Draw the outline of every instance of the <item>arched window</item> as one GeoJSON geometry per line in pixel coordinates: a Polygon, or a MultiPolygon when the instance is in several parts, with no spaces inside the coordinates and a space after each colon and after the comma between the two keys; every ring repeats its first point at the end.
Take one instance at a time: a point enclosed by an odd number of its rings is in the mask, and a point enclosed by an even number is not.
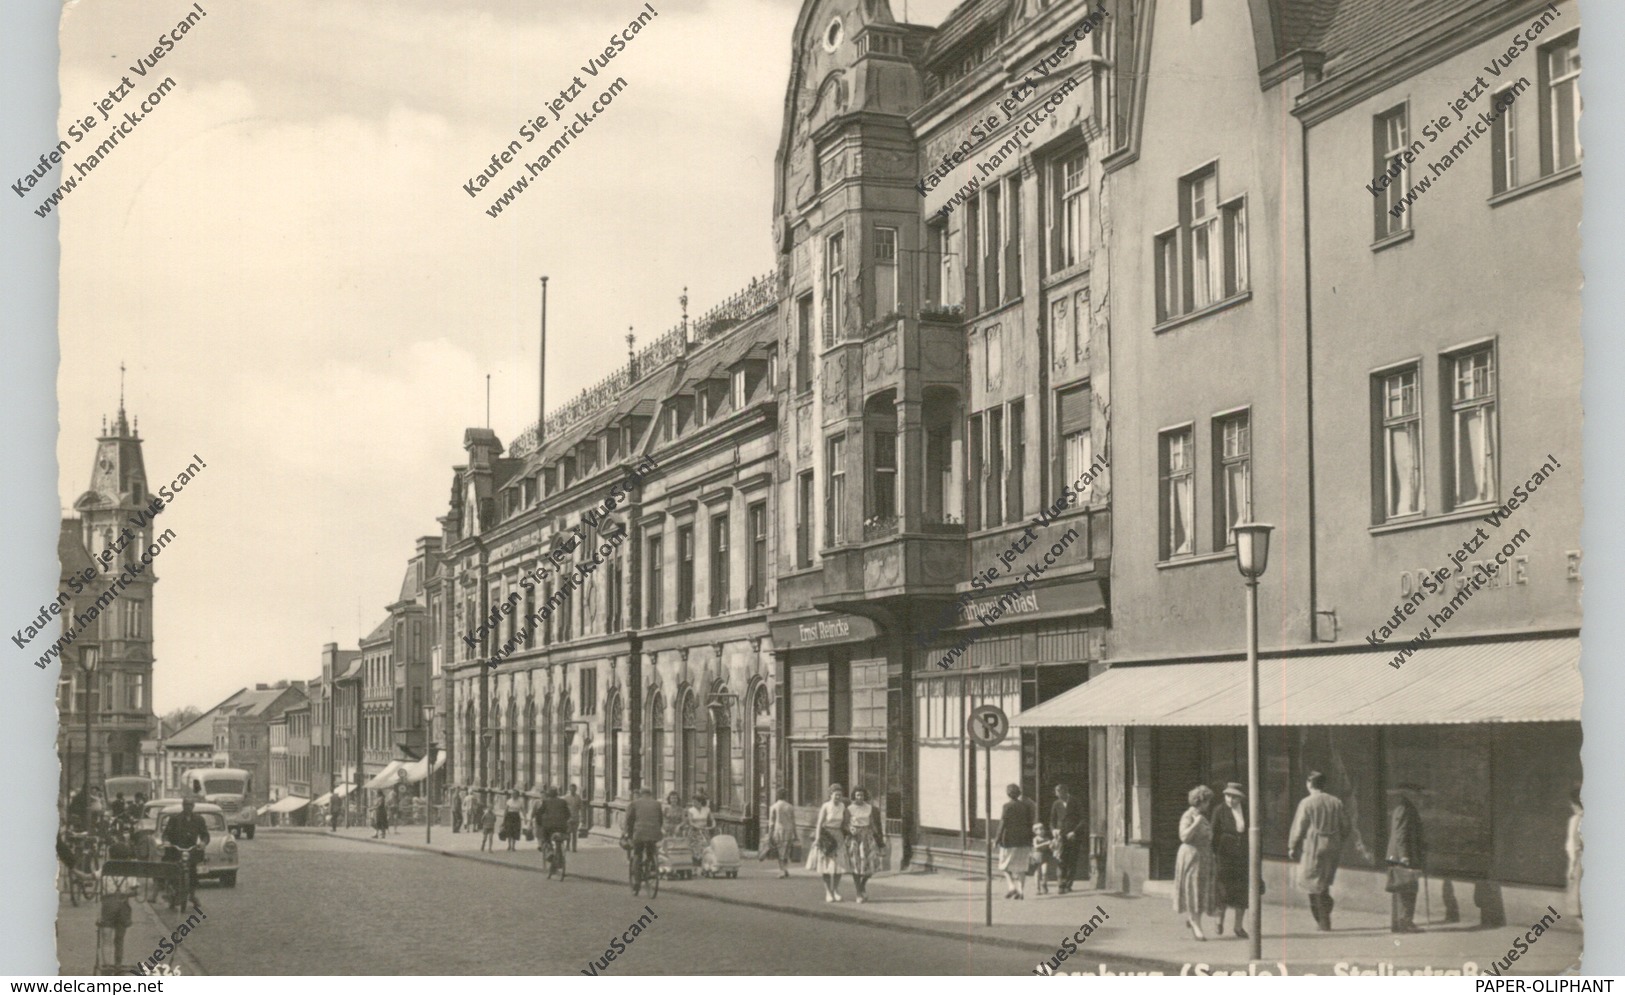
{"type": "Polygon", "coordinates": [[[476,763],[477,749],[476,710],[474,702],[469,701],[465,708],[463,756],[459,760],[462,780],[467,784],[474,785],[477,776],[476,763]]]}
{"type": "Polygon", "coordinates": [[[733,808],[732,715],[726,685],[719,685],[716,696],[707,709],[711,723],[711,795],[714,809],[733,808]]]}
{"type": "Polygon", "coordinates": [[[665,736],[665,706],[663,696],[658,690],[651,694],[649,710],[649,747],[646,759],[646,774],[643,785],[659,795],[664,794],[664,756],[666,743],[665,736]]]}
{"type": "Polygon", "coordinates": [[[536,722],[536,712],[534,699],[527,699],[523,725],[525,741],[524,754],[525,771],[521,787],[527,789],[533,788],[536,784],[537,769],[536,764],[537,735],[536,722]]]}
{"type": "Polygon", "coordinates": [[[550,694],[545,697],[538,716],[537,741],[537,776],[540,782],[539,787],[545,787],[551,783],[552,761],[551,737],[552,699],[550,694]]]}
{"type": "Polygon", "coordinates": [[[521,786],[517,784],[520,773],[518,753],[519,734],[517,702],[509,698],[506,714],[507,762],[506,764],[507,778],[504,782],[506,786],[521,786]]]}
{"type": "Polygon", "coordinates": [[[605,755],[605,783],[606,799],[613,800],[620,796],[621,788],[621,752],[624,735],[624,715],[621,694],[616,691],[611,693],[611,698],[606,710],[607,748],[605,755]]]}
{"type": "Polygon", "coordinates": [[[571,700],[567,691],[560,696],[555,723],[555,752],[556,774],[554,784],[563,794],[569,783],[569,766],[573,728],[570,721],[573,713],[571,700]]]}
{"type": "Polygon", "coordinates": [[[700,724],[698,714],[697,697],[692,688],[683,695],[680,713],[679,736],[679,777],[677,789],[684,803],[689,801],[702,782],[699,759],[700,747],[700,724]]]}

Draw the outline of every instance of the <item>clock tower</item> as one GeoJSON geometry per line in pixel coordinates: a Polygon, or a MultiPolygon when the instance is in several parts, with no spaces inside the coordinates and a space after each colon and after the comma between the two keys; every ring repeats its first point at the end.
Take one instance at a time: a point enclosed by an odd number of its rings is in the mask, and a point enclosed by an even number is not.
{"type": "Polygon", "coordinates": [[[155,499],[148,486],[139,431],[128,420],[121,391],[116,418],[99,436],[88,489],[73,502],[75,517],[64,519],[62,532],[64,585],[70,569],[81,577],[86,566],[95,571],[94,579],[71,602],[70,609],[86,618],[100,599],[100,608],[86,629],[64,649],[62,679],[66,686],[61,714],[64,770],[76,790],[83,775],[87,754],[93,786],[106,777],[141,774],[141,741],[154,733],[152,608],[157,563],[146,564],[138,573],[130,569],[153,540],[154,528],[150,511],[155,499]],[[86,745],[85,709],[90,712],[88,751],[86,745]],[[112,598],[107,597],[117,580],[124,580],[112,598]],[[117,549],[103,561],[103,552],[117,549]]]}

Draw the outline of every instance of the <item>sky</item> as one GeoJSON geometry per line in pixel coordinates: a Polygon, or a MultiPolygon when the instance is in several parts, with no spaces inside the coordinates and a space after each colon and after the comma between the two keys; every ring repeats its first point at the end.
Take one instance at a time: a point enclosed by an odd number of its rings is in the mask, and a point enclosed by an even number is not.
{"type": "MultiPolygon", "coordinates": [[[[439,534],[465,427],[486,425],[486,375],[491,376],[490,425],[505,443],[535,421],[539,275],[549,276],[547,405],[553,409],[624,362],[629,325],[642,345],[679,322],[681,293],[697,315],[772,268],[772,174],[798,0],[652,2],[658,14],[609,65],[626,89],[498,218],[484,210],[519,174],[512,164],[476,199],[462,187],[579,75],[590,85],[567,115],[603,89],[580,69],[645,8],[630,0],[392,0],[199,0],[206,14],[143,79],[129,69],[194,8],[182,1],[76,0],[65,8],[61,38],[62,135],[127,75],[136,86],[111,109],[117,119],[167,77],[176,85],[61,202],[59,493],[64,509],[87,487],[101,419],[116,413],[124,362],[126,411],[139,422],[150,486],[170,482],[196,454],[209,464],[164,514],[177,539],[163,554],[154,602],[154,711],[213,704],[246,684],[315,676],[323,643],[352,647],[387,614],[418,536],[439,534]]],[[[910,20],[936,24],[951,2],[909,0],[910,20]]],[[[102,122],[66,155],[81,162],[113,124],[102,122]]]]}

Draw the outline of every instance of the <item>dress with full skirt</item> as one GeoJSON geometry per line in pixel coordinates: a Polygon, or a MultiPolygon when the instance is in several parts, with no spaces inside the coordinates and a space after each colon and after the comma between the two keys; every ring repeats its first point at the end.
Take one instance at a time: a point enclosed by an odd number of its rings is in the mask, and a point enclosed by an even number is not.
{"type": "Polygon", "coordinates": [[[1182,814],[1179,829],[1181,844],[1176,857],[1174,902],[1176,912],[1192,916],[1215,913],[1217,906],[1216,869],[1212,846],[1212,827],[1205,815],[1193,808],[1182,814]]]}

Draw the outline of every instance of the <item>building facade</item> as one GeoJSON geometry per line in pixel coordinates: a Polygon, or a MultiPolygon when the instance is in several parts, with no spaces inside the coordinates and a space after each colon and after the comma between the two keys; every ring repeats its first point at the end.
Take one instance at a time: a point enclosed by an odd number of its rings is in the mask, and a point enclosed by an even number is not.
{"type": "Polygon", "coordinates": [[[164,502],[148,489],[141,438],[126,416],[122,398],[114,422],[98,439],[88,489],[73,501],[74,516],[63,520],[58,542],[63,603],[60,627],[44,624],[37,644],[44,654],[46,636],[73,637],[40,661],[43,667],[59,655],[60,672],[58,745],[65,787],[76,791],[88,775],[93,787],[106,777],[142,773],[142,739],[152,736],[158,726],[152,710],[153,651],[152,610],[156,572],[155,557],[175,538],[171,530],[154,528],[153,514],[164,502]]]}
{"type": "Polygon", "coordinates": [[[579,789],[596,825],[615,825],[634,788],[710,794],[721,822],[753,834],[771,787],[773,696],[766,616],[773,584],[769,507],[776,422],[772,328],[777,299],[770,280],[759,280],[694,322],[688,319],[630,358],[627,366],[521,435],[510,455],[488,429],[466,432],[467,465],[456,468],[450,510],[442,517],[444,569],[427,588],[449,711],[453,780],[475,790],[579,789]]]}

